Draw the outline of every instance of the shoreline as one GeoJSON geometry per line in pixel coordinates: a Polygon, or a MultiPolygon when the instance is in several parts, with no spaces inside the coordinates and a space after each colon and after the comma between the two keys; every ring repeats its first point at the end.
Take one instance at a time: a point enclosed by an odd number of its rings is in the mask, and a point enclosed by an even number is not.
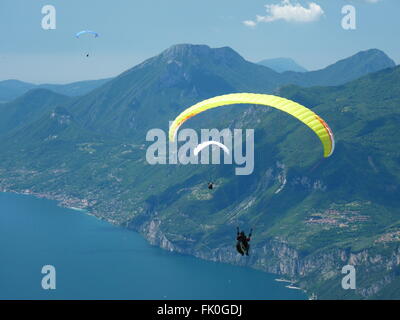
{"type": "MultiPolygon", "coordinates": [[[[121,224],[115,223],[115,221],[99,216],[91,212],[86,208],[75,207],[70,205],[68,206],[65,202],[65,200],[60,200],[58,196],[50,194],[42,193],[38,193],[30,191],[31,192],[18,192],[14,190],[4,189],[6,188],[0,188],[0,192],[4,193],[8,193],[20,195],[25,195],[34,197],[40,199],[44,199],[57,202],[57,206],[75,211],[84,214],[94,217],[97,219],[105,221],[112,225],[121,227],[131,231],[135,231],[125,227],[121,224]]],[[[298,287],[292,286],[297,281],[293,281],[281,278],[277,278],[273,281],[289,283],[293,284],[285,286],[285,288],[293,290],[299,290],[303,291],[309,301],[313,297],[309,295],[306,290],[298,287]]],[[[148,242],[148,239],[142,234],[136,231],[135,232],[139,234],[148,242]]],[[[70,198],[69,201],[81,201],[80,199],[76,199],[70,198]]],[[[203,260],[207,259],[202,259],[193,255],[191,256],[203,260]]],[[[159,248],[163,249],[160,245],[159,248]]],[[[262,271],[266,273],[268,272],[262,271]]]]}
{"type": "Polygon", "coordinates": [[[284,287],[287,287],[285,288],[297,290],[303,290],[300,288],[295,286],[289,285],[288,285],[284,287]]]}
{"type": "Polygon", "coordinates": [[[88,211],[85,209],[74,207],[65,207],[68,209],[75,210],[73,211],[78,211],[83,213],[87,213],[88,211]]]}
{"type": "Polygon", "coordinates": [[[279,282],[294,283],[294,281],[289,280],[281,278],[276,278],[278,279],[273,279],[278,282],[279,282]]]}
{"type": "Polygon", "coordinates": [[[295,287],[296,281],[292,280],[290,280],[282,278],[278,278],[274,279],[274,281],[279,282],[290,283],[284,287],[293,290],[299,290],[303,291],[306,296],[307,296],[308,300],[313,300],[315,299],[313,294],[311,295],[308,294],[306,290],[296,286],[295,287]]]}

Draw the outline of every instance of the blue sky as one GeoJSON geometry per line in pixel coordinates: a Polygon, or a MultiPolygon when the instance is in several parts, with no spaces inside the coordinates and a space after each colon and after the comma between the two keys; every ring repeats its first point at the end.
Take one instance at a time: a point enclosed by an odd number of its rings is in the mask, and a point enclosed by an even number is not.
{"type": "Polygon", "coordinates": [[[212,47],[230,46],[248,60],[253,61],[278,57],[290,57],[309,70],[319,69],[362,50],[377,48],[386,52],[396,63],[400,63],[400,0],[394,0],[203,0],[199,1],[189,0],[44,0],[0,0],[0,40],[0,80],[15,79],[37,83],[61,83],[114,76],[176,43],[206,44],[212,47]],[[45,30],[41,28],[42,6],[52,4],[57,12],[57,30],[45,30]],[[345,30],[341,27],[342,7],[348,4],[355,6],[357,15],[357,30],[345,30]],[[83,29],[97,30],[101,36],[96,39],[75,39],[74,34],[83,29]],[[285,15],[291,12],[272,9],[300,5],[303,9],[295,12],[294,22],[285,15]],[[242,23],[249,20],[256,21],[256,15],[264,17],[254,27],[242,23]],[[308,21],[298,21],[302,13],[310,13],[308,21]],[[265,5],[277,5],[268,12],[265,5]],[[84,56],[87,51],[91,53],[90,59],[84,56]],[[310,2],[315,6],[311,10],[310,2]]]}

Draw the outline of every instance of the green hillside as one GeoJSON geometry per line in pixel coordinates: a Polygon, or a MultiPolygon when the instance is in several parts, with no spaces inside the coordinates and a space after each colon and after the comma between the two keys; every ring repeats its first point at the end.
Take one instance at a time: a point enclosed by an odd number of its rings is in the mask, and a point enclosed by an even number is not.
{"type": "MultiPolygon", "coordinates": [[[[45,90],[32,92],[9,104],[2,104],[7,116],[1,126],[0,189],[27,193],[59,200],[63,205],[85,208],[99,217],[141,232],[151,243],[167,249],[221,262],[244,264],[235,253],[234,240],[236,226],[255,229],[251,256],[246,265],[296,280],[300,286],[322,298],[393,298],[398,290],[398,269],[400,258],[400,207],[399,190],[400,168],[399,142],[396,136],[400,122],[400,67],[388,68],[339,86],[303,88],[291,85],[270,69],[246,61],[230,48],[212,49],[206,46],[181,45],[173,47],[126,72],[83,97],[67,98],[45,90]],[[246,176],[235,176],[235,165],[149,165],[146,161],[146,150],[150,143],[145,140],[147,130],[157,127],[167,131],[168,124],[183,108],[202,99],[229,92],[274,92],[310,107],[327,121],[335,134],[336,150],[332,157],[324,160],[319,139],[297,120],[276,110],[253,106],[228,107],[211,110],[189,121],[184,126],[194,128],[255,128],[255,166],[253,174],[246,176]],[[340,287],[341,267],[349,263],[357,266],[357,291],[345,291],[340,287]],[[216,189],[210,192],[205,185],[210,180],[216,181],[216,189]]],[[[355,64],[355,70],[365,63],[362,59],[355,64]]]]}

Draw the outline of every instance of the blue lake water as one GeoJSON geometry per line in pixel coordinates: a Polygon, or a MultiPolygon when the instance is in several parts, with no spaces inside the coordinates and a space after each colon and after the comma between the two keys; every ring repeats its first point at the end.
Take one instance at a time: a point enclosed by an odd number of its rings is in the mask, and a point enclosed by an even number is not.
{"type": "Polygon", "coordinates": [[[156,247],[151,246],[137,233],[117,227],[88,215],[69,209],[58,207],[56,202],[22,195],[0,193],[0,299],[261,299],[307,299],[301,290],[292,290],[285,288],[285,283],[274,281],[276,276],[252,269],[205,261],[188,256],[171,253],[156,247]],[[56,290],[43,290],[41,284],[43,275],[41,271],[44,265],[53,265],[56,269],[56,290]]]}

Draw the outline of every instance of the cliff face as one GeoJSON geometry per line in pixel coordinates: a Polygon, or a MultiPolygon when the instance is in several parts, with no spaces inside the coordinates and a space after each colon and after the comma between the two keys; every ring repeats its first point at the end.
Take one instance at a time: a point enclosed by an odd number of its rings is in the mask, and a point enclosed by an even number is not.
{"type": "Polygon", "coordinates": [[[357,252],[335,248],[321,251],[310,254],[303,254],[289,245],[285,241],[278,239],[272,239],[256,246],[251,248],[251,256],[243,258],[234,249],[234,240],[230,246],[221,246],[208,250],[194,249],[193,243],[188,242],[183,245],[178,245],[170,241],[160,228],[161,224],[155,217],[145,222],[138,224],[134,222],[130,223],[128,227],[139,232],[153,245],[175,252],[192,255],[200,259],[249,267],[282,276],[295,283],[310,294],[314,294],[320,299],[331,299],[347,297],[351,299],[369,299],[377,297],[383,289],[391,284],[396,278],[398,268],[400,264],[400,246],[394,246],[388,256],[377,253],[372,249],[367,249],[357,252]],[[342,279],[345,275],[341,273],[342,267],[346,265],[351,265],[355,267],[356,271],[357,286],[356,290],[349,290],[345,295],[345,290],[340,287],[342,279]],[[376,277],[377,273],[382,276],[376,277]]]}
{"type": "MultiPolygon", "coordinates": [[[[247,220],[243,213],[254,208],[265,193],[282,197],[282,202],[289,201],[294,196],[294,192],[306,194],[305,198],[317,195],[324,197],[332,192],[325,180],[311,176],[297,175],[289,172],[285,164],[279,161],[264,170],[248,195],[236,200],[234,206],[230,208],[225,237],[219,233],[210,237],[207,233],[217,228],[211,224],[208,229],[202,229],[202,224],[177,238],[178,221],[184,221],[188,214],[184,214],[184,207],[176,207],[180,216],[171,223],[169,218],[165,221],[165,208],[147,204],[144,212],[127,223],[127,227],[141,233],[151,244],[174,252],[191,255],[201,259],[249,267],[281,276],[295,283],[310,294],[315,294],[318,299],[370,299],[382,297],[388,298],[397,296],[383,294],[392,286],[396,287],[400,268],[400,247],[398,239],[399,232],[391,232],[373,236],[374,241],[366,242],[361,236],[363,228],[368,228],[372,219],[369,213],[371,203],[364,206],[356,201],[338,205],[330,203],[328,208],[313,206],[302,211],[301,206],[295,209],[296,220],[286,220],[288,216],[284,214],[277,219],[272,216],[267,224],[257,226],[251,245],[251,253],[249,257],[241,257],[235,250],[235,225],[247,220]],[[344,290],[341,285],[343,277],[342,268],[347,265],[355,266],[357,286],[355,290],[344,290]],[[334,242],[338,235],[342,238],[342,244],[334,242]],[[325,238],[332,237],[332,242],[326,242],[325,238]],[[360,231],[357,238],[354,230],[360,231]],[[208,240],[216,237],[219,241],[208,240]],[[267,232],[260,236],[261,231],[267,232]]],[[[173,195],[167,193],[166,198],[173,195]]],[[[174,190],[175,194],[182,192],[174,190]]],[[[267,207],[261,202],[263,208],[267,207]]]]}

